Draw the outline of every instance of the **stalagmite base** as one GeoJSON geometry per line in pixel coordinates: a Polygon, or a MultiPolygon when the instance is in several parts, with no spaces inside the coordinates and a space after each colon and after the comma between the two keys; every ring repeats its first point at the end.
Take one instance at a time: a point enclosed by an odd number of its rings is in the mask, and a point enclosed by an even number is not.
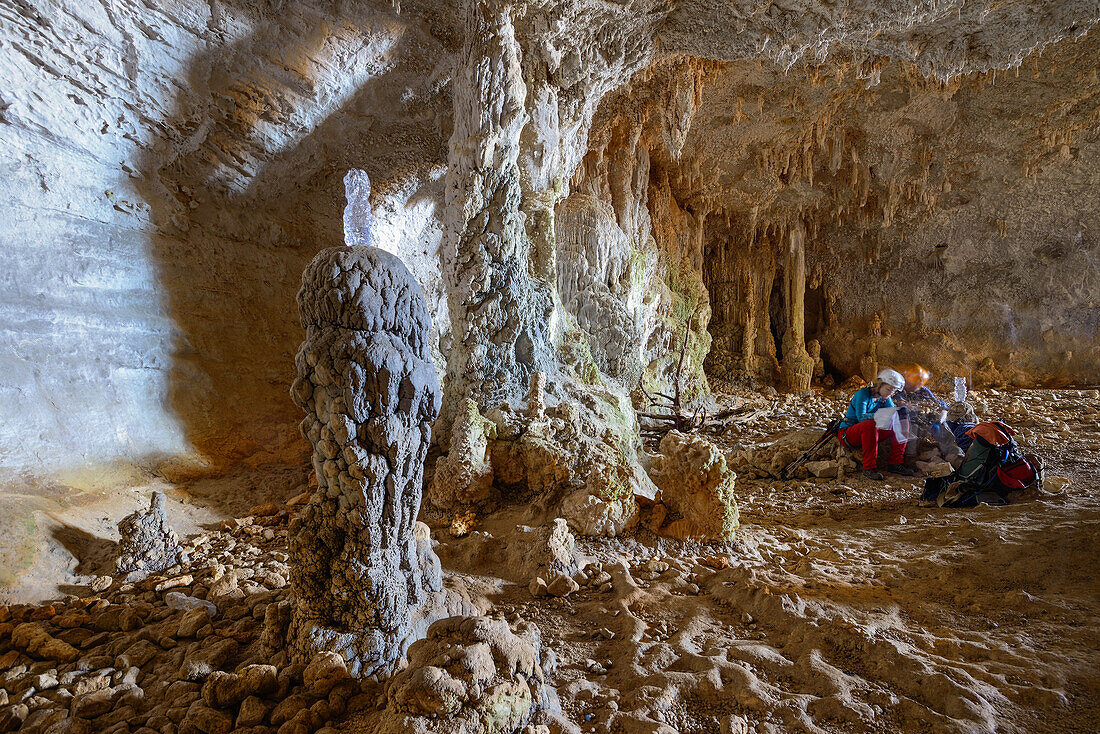
{"type": "Polygon", "coordinates": [[[422,494],[423,463],[430,440],[430,424],[439,412],[440,392],[428,346],[430,318],[419,287],[397,256],[372,247],[336,247],[321,252],[306,269],[297,302],[307,337],[296,357],[298,376],[292,390],[294,401],[308,413],[301,428],[311,442],[318,489],[290,530],[291,577],[296,596],[289,636],[292,658],[305,663],[319,651],[332,651],[344,658],[352,675],[388,674],[412,641],[432,620],[458,610],[445,610],[440,567],[425,533],[413,534],[422,494]]]}

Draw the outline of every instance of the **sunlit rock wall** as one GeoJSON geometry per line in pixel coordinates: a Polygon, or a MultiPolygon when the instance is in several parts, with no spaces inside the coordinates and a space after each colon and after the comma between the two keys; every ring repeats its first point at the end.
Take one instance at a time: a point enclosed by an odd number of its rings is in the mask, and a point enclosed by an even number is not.
{"type": "Polygon", "coordinates": [[[492,45],[466,38],[467,3],[234,0],[85,4],[38,1],[0,6],[0,193],[8,204],[0,232],[5,284],[0,301],[0,467],[36,471],[121,459],[151,463],[191,451],[213,465],[299,460],[306,450],[287,391],[301,332],[292,313],[299,273],[317,250],[341,242],[342,176],[351,167],[371,175],[379,245],[400,255],[421,284],[434,317],[433,357],[442,375],[445,357],[477,355],[489,337],[463,321],[451,337],[452,316],[473,320],[461,295],[472,286],[458,263],[473,255],[478,211],[508,220],[507,262],[496,264],[530,285],[540,301],[500,390],[490,369],[471,380],[452,358],[451,405],[522,399],[529,373],[547,368],[551,390],[571,339],[563,314],[588,319],[584,343],[602,350],[604,375],[627,390],[640,367],[643,385],[668,384],[682,351],[696,390],[705,384],[699,366],[708,352],[770,380],[781,375],[783,340],[819,338],[830,366],[851,372],[874,314],[879,313],[882,359],[901,358],[900,343],[938,344],[937,369],[995,358],[1034,378],[1057,366],[1078,380],[1095,379],[1096,130],[1094,2],[984,3],[903,2],[769,5],[688,0],[676,3],[531,2],[492,11],[513,60],[501,68],[513,92],[482,87],[473,67],[493,58],[492,45]],[[614,235],[615,257],[584,257],[607,288],[599,305],[560,302],[557,280],[582,264],[557,266],[556,214],[562,215],[562,256],[579,254],[591,236],[614,235]],[[804,246],[806,286],[775,298],[783,261],[777,247],[804,246]],[[899,265],[926,257],[949,239],[939,276],[905,280],[899,265]],[[479,137],[482,90],[500,119],[479,137]],[[783,311],[805,299],[804,335],[783,311]],[[987,300],[980,300],[980,277],[1003,273],[987,300]],[[971,312],[987,331],[962,334],[963,315],[971,312]],[[732,299],[715,285],[753,281],[732,299]],[[933,296],[956,305],[916,307],[933,296]],[[440,256],[446,233],[457,257],[440,256]]]}
{"type": "Polygon", "coordinates": [[[348,167],[366,168],[375,184],[378,244],[399,254],[424,286],[437,325],[447,325],[438,265],[443,160],[450,103],[444,91],[455,28],[446,5],[433,4],[429,18],[411,1],[396,15],[393,3],[280,2],[276,0],[168,0],[156,3],[61,3],[40,1],[0,5],[0,195],[6,203],[0,234],[3,286],[0,296],[0,468],[40,472],[116,459],[154,463],[167,456],[196,451],[213,464],[247,458],[255,464],[301,458],[305,450],[287,390],[301,333],[294,315],[294,297],[303,267],[317,250],[341,243],[342,176],[348,167]]]}

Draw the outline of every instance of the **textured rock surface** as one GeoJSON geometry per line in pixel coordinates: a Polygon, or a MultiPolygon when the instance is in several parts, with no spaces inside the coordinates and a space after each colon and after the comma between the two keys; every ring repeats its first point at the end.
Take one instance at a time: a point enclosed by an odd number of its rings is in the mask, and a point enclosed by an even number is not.
{"type": "Polygon", "coordinates": [[[725,457],[715,445],[701,436],[690,436],[672,430],[660,441],[661,456],[654,461],[651,473],[661,493],[662,503],[676,515],[660,532],[677,537],[724,541],[732,540],[739,523],[739,515],[734,493],[736,474],[728,468],[725,457]]]}
{"type": "Polygon", "coordinates": [[[548,582],[556,576],[563,575],[571,577],[580,569],[584,559],[577,549],[575,536],[569,531],[567,520],[556,517],[550,525],[533,528],[520,528],[519,542],[523,548],[518,561],[519,568],[518,572],[521,577],[531,577],[540,576],[548,582]]]}
{"type": "Polygon", "coordinates": [[[519,399],[532,370],[557,380],[554,349],[573,344],[575,328],[608,375],[631,377],[640,368],[667,377],[669,364],[655,365],[687,332],[692,365],[703,361],[711,307],[718,353],[775,379],[788,324],[771,304],[780,247],[798,218],[806,224],[806,334],[820,337],[829,365],[858,370],[862,322],[882,311],[885,360],[914,334],[944,367],[1006,356],[999,346],[1016,341],[1011,380],[1064,364],[1077,375],[1098,362],[1092,348],[1096,206],[1077,205],[1096,192],[1095,39],[1086,33],[1100,14],[1093,2],[787,4],[763,9],[742,2],[530,3],[513,9],[458,3],[239,0],[80,7],[37,0],[2,8],[4,180],[11,213],[0,234],[9,276],[0,340],[0,460],[5,468],[45,470],[118,458],[151,461],[196,449],[213,462],[292,460],[304,453],[283,388],[300,331],[284,314],[317,242],[338,235],[340,178],[348,168],[365,168],[373,178],[379,240],[400,254],[423,287],[437,328],[430,341],[439,366],[452,349],[453,413],[471,396],[486,412],[498,398],[519,399]],[[609,291],[554,304],[559,272],[571,273],[587,210],[618,249],[596,272],[609,291]],[[865,296],[866,273],[837,266],[859,257],[893,269],[898,262],[943,262],[943,277],[885,281],[865,296]],[[1086,273],[1079,292],[1058,286],[1062,273],[1086,273]],[[573,325],[569,309],[606,315],[573,325]],[[630,284],[621,281],[624,250],[629,252],[630,284]],[[1002,273],[977,302],[993,266],[1002,273]],[[949,313],[928,303],[964,301],[949,313]],[[623,235],[609,230],[608,205],[623,235]],[[452,340],[448,316],[462,320],[452,340]]]}
{"type": "Polygon", "coordinates": [[[412,530],[421,502],[423,465],[430,439],[432,420],[439,414],[440,392],[429,349],[430,317],[418,285],[398,258],[377,248],[356,246],[323,250],[304,272],[298,302],[306,337],[296,359],[299,375],[292,389],[294,399],[307,413],[301,428],[314,447],[313,462],[319,488],[292,527],[292,579],[296,597],[290,632],[293,654],[305,663],[319,650],[339,653],[356,676],[387,670],[401,655],[414,628],[413,621],[429,594],[441,591],[440,567],[427,539],[418,541],[412,530]]]}
{"type": "Polygon", "coordinates": [[[497,436],[497,425],[481,415],[474,400],[466,399],[465,408],[457,417],[451,432],[449,452],[437,462],[433,478],[428,493],[430,501],[437,507],[446,509],[485,501],[490,497],[493,480],[493,470],[489,448],[489,441],[497,436]]]}
{"type": "Polygon", "coordinates": [[[514,632],[505,620],[483,617],[452,617],[435,623],[428,630],[427,638],[409,648],[409,666],[391,681],[386,693],[387,707],[377,722],[376,734],[417,733],[462,734],[475,731],[490,734],[509,734],[522,731],[538,717],[544,722],[548,715],[560,710],[556,693],[550,683],[553,661],[543,656],[540,629],[526,622],[517,622],[514,632]]]}
{"type": "Polygon", "coordinates": [[[0,466],[44,472],[119,458],[147,463],[196,449],[215,463],[299,461],[309,450],[294,428],[300,416],[285,393],[301,331],[289,318],[302,270],[323,242],[340,241],[341,178],[348,168],[366,168],[375,184],[375,229],[385,247],[397,251],[436,299],[429,304],[438,325],[447,323],[439,266],[445,137],[436,118],[450,116],[445,75],[459,42],[448,4],[425,7],[406,0],[399,15],[389,0],[337,7],[326,0],[252,0],[74,4],[34,0],[0,6],[0,124],[5,142],[0,153],[7,215],[0,231],[0,251],[6,264],[0,316],[0,466]]]}
{"type": "Polygon", "coordinates": [[[559,516],[565,518],[577,533],[594,536],[615,536],[631,525],[636,517],[635,492],[651,495],[656,490],[636,459],[639,448],[636,420],[628,399],[614,390],[582,386],[578,391],[569,393],[559,404],[547,408],[544,419],[532,421],[519,413],[498,408],[487,416],[497,423],[497,439],[490,444],[495,483],[505,497],[532,493],[549,515],[540,521],[548,522],[559,516]]]}
{"type": "Polygon", "coordinates": [[[115,567],[119,573],[131,574],[136,578],[174,566],[181,560],[183,552],[176,532],[171,528],[165,510],[165,494],[157,490],[151,495],[149,509],[133,512],[118,523],[118,529],[121,537],[115,567]]]}
{"type": "Polygon", "coordinates": [[[589,195],[577,194],[562,201],[555,210],[555,228],[558,246],[556,254],[557,271],[556,286],[564,308],[575,319],[576,325],[586,337],[597,367],[629,388],[636,386],[642,371],[645,340],[641,327],[642,316],[635,310],[642,300],[643,272],[638,272],[645,264],[633,256],[630,241],[617,223],[611,205],[589,195]]]}

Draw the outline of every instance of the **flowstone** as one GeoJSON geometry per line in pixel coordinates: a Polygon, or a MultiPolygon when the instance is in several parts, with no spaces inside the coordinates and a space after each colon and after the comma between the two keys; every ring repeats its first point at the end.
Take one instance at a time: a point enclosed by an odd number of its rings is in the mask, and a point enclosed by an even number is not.
{"type": "Polygon", "coordinates": [[[694,538],[716,541],[731,541],[739,524],[739,514],[733,492],[737,475],[728,468],[725,458],[715,445],[701,437],[687,435],[671,430],[662,440],[660,446],[661,456],[653,462],[653,479],[660,490],[663,504],[679,517],[660,530],[661,534],[682,538],[694,538]]]}
{"type": "Polygon", "coordinates": [[[440,391],[429,348],[430,316],[418,285],[398,257],[374,247],[354,246],[325,249],[307,266],[297,300],[306,338],[296,356],[298,375],[292,389],[293,401],[307,412],[301,429],[313,446],[313,462],[319,489],[291,526],[291,578],[296,596],[289,631],[291,654],[296,661],[306,663],[322,650],[339,653],[352,675],[389,674],[414,636],[442,614],[444,603],[440,566],[427,537],[418,539],[413,531],[421,501],[423,465],[430,439],[430,426],[440,410],[440,391]]]}
{"type": "MultiPolygon", "coordinates": [[[[452,617],[435,623],[428,629],[427,638],[414,644],[409,650],[410,666],[392,679],[387,691],[387,705],[374,730],[374,734],[464,734],[471,731],[489,734],[548,731],[544,722],[561,714],[556,692],[549,682],[555,664],[553,652],[542,653],[539,628],[519,619],[511,626],[503,620],[484,617],[452,617]]],[[[557,730],[571,731],[575,728],[560,719],[556,723],[557,730]]]]}
{"type": "Polygon", "coordinates": [[[134,579],[169,568],[179,562],[183,554],[177,534],[170,527],[165,511],[165,494],[156,490],[151,496],[149,509],[133,512],[118,523],[120,535],[119,555],[116,561],[116,571],[130,575],[134,579]]]}
{"type": "Polygon", "coordinates": [[[489,499],[493,481],[493,469],[489,453],[489,440],[497,438],[496,425],[481,415],[474,401],[467,399],[464,410],[458,416],[452,429],[449,453],[438,461],[429,491],[429,499],[434,506],[444,509],[473,504],[489,499]]]}

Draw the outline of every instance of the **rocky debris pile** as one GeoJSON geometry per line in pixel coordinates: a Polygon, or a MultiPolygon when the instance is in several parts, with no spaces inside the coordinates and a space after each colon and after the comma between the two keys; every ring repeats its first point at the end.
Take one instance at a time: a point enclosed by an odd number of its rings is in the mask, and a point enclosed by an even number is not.
{"type": "Polygon", "coordinates": [[[656,490],[636,459],[639,448],[634,413],[627,398],[596,386],[570,393],[568,385],[556,385],[554,389],[567,391],[568,396],[558,395],[558,404],[548,405],[544,376],[532,375],[528,409],[521,412],[505,402],[482,415],[472,401],[468,401],[451,428],[450,452],[439,460],[428,495],[433,507],[450,511],[475,506],[482,512],[489,512],[498,501],[524,493],[546,498],[552,512],[566,519],[573,530],[587,536],[616,537],[636,521],[635,491],[651,495],[656,490]]]}
{"type": "Polygon", "coordinates": [[[660,446],[661,454],[652,462],[651,475],[660,491],[660,502],[654,505],[652,513],[647,520],[647,525],[655,532],[683,539],[692,538],[719,542],[732,540],[739,523],[737,505],[734,497],[735,473],[729,469],[725,458],[715,445],[703,437],[671,431],[663,437],[660,446]]]}
{"type": "Polygon", "coordinates": [[[170,525],[165,510],[166,497],[161,491],[153,491],[148,510],[139,510],[123,518],[118,524],[120,536],[119,555],[116,560],[116,571],[130,575],[130,580],[137,580],[147,575],[173,566],[185,558],[177,535],[170,525]]]}
{"type": "Polygon", "coordinates": [[[612,591],[612,576],[605,570],[602,562],[594,561],[585,565],[583,569],[577,569],[570,573],[546,569],[532,579],[527,587],[534,598],[552,597],[565,598],[584,589],[600,593],[606,593],[612,591]]]}
{"type": "MultiPolygon", "coordinates": [[[[470,732],[544,734],[550,732],[545,722],[560,712],[557,695],[550,683],[556,659],[552,651],[542,651],[540,630],[515,616],[510,622],[486,617],[453,617],[435,622],[428,630],[426,637],[409,647],[409,666],[392,679],[386,691],[387,703],[373,734],[466,734],[470,732]]],[[[567,723],[558,721],[558,730],[567,723]]]]}
{"type": "Polygon", "coordinates": [[[346,713],[373,708],[380,692],[376,683],[352,681],[340,656],[322,653],[304,665],[290,662],[283,639],[273,640],[265,632],[271,621],[289,617],[290,595],[285,506],[256,506],[250,515],[180,544],[182,562],[136,582],[105,577],[96,580],[100,592],[83,599],[72,597],[40,606],[13,605],[0,610],[0,731],[59,734],[153,734],[226,734],[233,730],[256,734],[311,734],[346,713]]]}
{"type": "Polygon", "coordinates": [[[556,518],[551,525],[537,528],[517,527],[518,536],[516,544],[523,549],[519,563],[521,577],[540,577],[548,583],[559,576],[571,577],[579,571],[583,558],[577,549],[575,536],[569,531],[567,522],[562,518],[556,518]]]}
{"type": "Polygon", "coordinates": [[[325,249],[317,255],[304,272],[297,305],[307,335],[296,356],[298,375],[292,388],[293,399],[307,414],[301,429],[313,446],[313,463],[319,488],[291,526],[290,550],[295,601],[289,633],[294,659],[303,664],[322,651],[338,652],[356,677],[390,670],[410,641],[428,622],[419,615],[431,594],[440,594],[442,586],[439,563],[427,539],[416,539],[413,527],[421,502],[423,466],[441,397],[429,345],[431,319],[419,286],[399,258],[378,248],[357,246],[325,249]]]}

